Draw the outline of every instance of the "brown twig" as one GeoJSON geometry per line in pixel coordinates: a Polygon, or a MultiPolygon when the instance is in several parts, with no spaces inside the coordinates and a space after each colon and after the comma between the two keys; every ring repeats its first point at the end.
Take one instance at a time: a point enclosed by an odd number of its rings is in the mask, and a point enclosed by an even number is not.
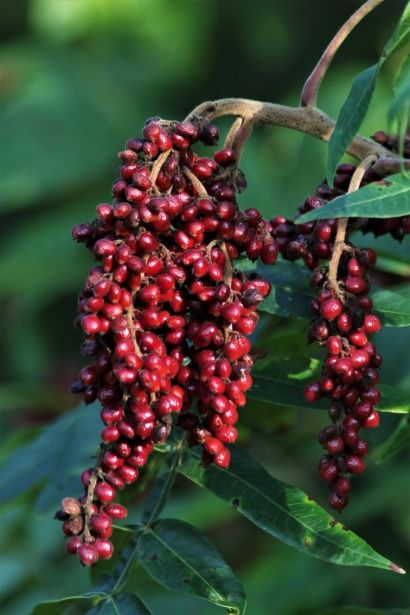
{"type": "Polygon", "coordinates": [[[163,165],[172,151],[172,148],[160,154],[160,155],[154,163],[151,170],[150,177],[151,185],[155,191],[156,186],[156,182],[159,174],[163,165]]]}
{"type": "Polygon", "coordinates": [[[184,174],[189,180],[197,192],[200,197],[204,198],[208,198],[209,196],[204,186],[200,181],[192,172],[188,167],[183,167],[183,172],[184,174]]]}
{"type": "MultiPolygon", "coordinates": [[[[228,98],[219,100],[205,102],[197,106],[189,115],[187,119],[192,121],[203,118],[210,121],[223,116],[239,116],[251,121],[252,125],[269,124],[285,127],[308,134],[328,143],[336,122],[318,108],[312,107],[292,107],[266,102],[237,98],[228,98]]],[[[375,154],[378,158],[389,159],[393,160],[391,166],[400,169],[400,158],[383,146],[360,135],[355,135],[346,152],[360,160],[371,154],[375,154]]]]}
{"type": "Polygon", "coordinates": [[[130,307],[127,309],[126,314],[127,323],[130,330],[131,337],[133,344],[135,352],[140,358],[142,355],[135,333],[135,327],[133,321],[133,315],[134,307],[133,302],[132,302],[130,307]]]}
{"type": "MultiPolygon", "coordinates": [[[[344,251],[348,246],[345,245],[346,234],[349,218],[339,218],[336,236],[334,244],[334,248],[331,259],[329,263],[328,276],[328,286],[335,291],[335,293],[339,298],[343,299],[343,294],[340,289],[338,279],[338,270],[340,259],[344,251]]],[[[351,179],[347,193],[355,192],[360,186],[360,184],[367,169],[374,164],[377,159],[377,155],[371,154],[359,163],[351,179]]]]}
{"type": "Polygon", "coordinates": [[[237,117],[232,124],[231,127],[228,132],[224,142],[224,148],[231,148],[237,135],[237,134],[241,127],[245,119],[241,117],[237,117]]]}
{"type": "Polygon", "coordinates": [[[320,59],[305,83],[302,90],[300,103],[301,107],[310,107],[316,104],[318,92],[322,81],[328,69],[330,64],[339,48],[348,36],[360,21],[377,6],[383,2],[383,0],[368,0],[354,12],[342,26],[327,46],[320,59]]]}

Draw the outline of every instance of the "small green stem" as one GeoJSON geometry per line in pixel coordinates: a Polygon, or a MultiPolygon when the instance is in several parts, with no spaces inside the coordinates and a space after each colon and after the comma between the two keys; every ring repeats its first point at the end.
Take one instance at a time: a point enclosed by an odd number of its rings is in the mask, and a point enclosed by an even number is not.
{"type": "Polygon", "coordinates": [[[156,520],[164,505],[168,497],[176,477],[177,469],[181,462],[183,452],[185,445],[185,434],[181,439],[177,446],[172,463],[166,474],[166,478],[162,487],[159,495],[157,498],[155,505],[143,527],[143,531],[148,530],[156,520]]]}

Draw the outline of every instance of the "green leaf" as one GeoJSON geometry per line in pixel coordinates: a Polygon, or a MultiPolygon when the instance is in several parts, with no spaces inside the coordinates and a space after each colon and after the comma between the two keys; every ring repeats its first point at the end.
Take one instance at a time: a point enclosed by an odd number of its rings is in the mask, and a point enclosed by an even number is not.
{"type": "Polygon", "coordinates": [[[367,112],[375,87],[379,71],[385,60],[388,56],[397,51],[410,42],[410,4],[407,4],[399,23],[393,35],[386,45],[379,62],[364,70],[355,78],[348,95],[342,106],[334,129],[329,140],[326,170],[327,182],[332,186],[336,168],[358,130],[367,112]]]}
{"type": "Polygon", "coordinates": [[[305,384],[296,383],[292,381],[284,382],[276,379],[274,375],[268,378],[260,375],[255,375],[253,379],[253,385],[248,394],[248,399],[266,403],[274,407],[288,407],[302,409],[309,411],[320,409],[326,409],[328,404],[325,399],[312,403],[307,402],[304,397],[303,392],[305,384]]]}
{"type": "Polygon", "coordinates": [[[16,497],[35,486],[41,481],[49,479],[40,494],[37,503],[37,511],[41,512],[57,507],[61,498],[69,494],[71,490],[78,491],[80,487],[79,474],[91,461],[91,457],[95,448],[95,437],[100,421],[96,405],[87,406],[82,405],[77,410],[67,413],[53,423],[43,429],[40,434],[27,444],[17,449],[2,465],[0,469],[3,478],[2,489],[0,495],[0,503],[4,503],[11,499],[16,497]],[[67,463],[67,450],[70,455],[70,464],[67,463]],[[81,448],[77,445],[81,441],[81,448]]]}
{"type": "Polygon", "coordinates": [[[372,457],[375,463],[379,464],[383,462],[387,459],[396,454],[405,448],[410,448],[410,416],[408,416],[402,418],[402,419],[388,439],[375,450],[372,457]]]}
{"type": "Polygon", "coordinates": [[[335,126],[330,138],[328,146],[327,167],[327,180],[329,185],[333,185],[333,179],[337,165],[357,132],[363,120],[368,108],[375,86],[379,68],[378,63],[366,69],[357,76],[352,85],[349,93],[341,109],[335,126]]]}
{"type": "Polygon", "coordinates": [[[383,51],[382,60],[386,59],[390,55],[394,53],[409,43],[410,43],[410,3],[408,2],[400,19],[395,31],[390,39],[387,43],[383,51]]]}
{"type": "Polygon", "coordinates": [[[379,384],[378,387],[380,390],[382,398],[377,407],[378,411],[396,414],[405,414],[410,412],[410,399],[408,394],[396,387],[385,384],[379,384]]]}
{"type": "Polygon", "coordinates": [[[245,604],[243,589],[230,567],[226,564],[210,540],[194,527],[184,522],[171,519],[161,519],[141,535],[138,542],[137,553],[140,563],[149,574],[162,585],[168,589],[179,592],[191,594],[209,601],[215,604],[229,609],[233,613],[243,613],[245,604]]]}
{"type": "MultiPolygon", "coordinates": [[[[309,280],[310,276],[308,271],[297,263],[287,262],[280,259],[274,266],[258,265],[257,270],[258,274],[268,279],[272,285],[272,289],[271,293],[258,308],[262,311],[284,317],[290,316],[307,319],[312,317],[309,307],[310,300],[314,297],[309,285],[309,280]]],[[[255,265],[247,261],[250,264],[240,263],[239,268],[244,271],[255,269],[255,265]]]]}
{"type": "Polygon", "coordinates": [[[378,610],[380,609],[371,609],[356,607],[341,607],[327,610],[320,613],[320,615],[409,615],[408,610],[396,609],[378,610]]]}
{"type": "Polygon", "coordinates": [[[341,565],[352,566],[368,566],[401,572],[397,566],[375,551],[362,539],[344,527],[313,501],[302,491],[273,478],[270,474],[242,449],[234,446],[231,450],[231,463],[228,469],[221,469],[214,465],[204,468],[200,463],[200,456],[197,451],[189,451],[179,471],[198,485],[207,488],[221,498],[227,501],[242,514],[263,530],[285,543],[309,555],[341,565]]]}
{"type": "Polygon", "coordinates": [[[90,594],[85,595],[74,596],[53,600],[43,602],[35,606],[31,611],[30,615],[63,615],[65,608],[66,608],[74,604],[78,604],[86,600],[90,600],[95,596],[90,594]]]}
{"type": "Polygon", "coordinates": [[[380,316],[384,326],[394,326],[401,327],[410,326],[410,302],[398,293],[390,291],[391,290],[376,288],[371,295],[373,302],[373,310],[380,316]]]}
{"type": "MultiPolygon", "coordinates": [[[[320,378],[320,370],[318,369],[315,374],[301,381],[297,381],[290,379],[281,378],[275,375],[274,365],[271,370],[271,375],[268,376],[256,373],[253,378],[253,385],[248,394],[248,400],[256,402],[262,402],[274,408],[281,407],[287,407],[306,410],[310,412],[316,410],[326,410],[329,404],[329,400],[323,399],[310,403],[305,400],[303,393],[306,384],[320,378]]],[[[384,384],[379,386],[382,396],[381,400],[378,406],[378,411],[390,413],[403,414],[410,412],[410,400],[408,395],[396,388],[384,384]]]]}
{"type": "Polygon", "coordinates": [[[388,218],[410,215],[410,181],[401,174],[396,174],[388,177],[387,179],[372,183],[354,192],[340,196],[330,202],[323,207],[303,214],[297,221],[299,224],[313,220],[345,217],[388,218]]]}
{"type": "Polygon", "coordinates": [[[161,474],[156,479],[153,487],[147,499],[144,504],[142,515],[142,519],[144,523],[149,523],[149,519],[156,519],[157,517],[162,511],[164,507],[175,478],[175,472],[171,470],[167,470],[161,474]]]}
{"type": "Polygon", "coordinates": [[[177,448],[175,452],[168,456],[169,469],[161,474],[156,480],[152,490],[143,508],[142,517],[143,523],[149,525],[153,523],[162,511],[166,503],[176,477],[177,467],[180,462],[183,448],[183,444],[185,441],[185,436],[183,435],[174,443],[177,448]]]}
{"type": "Polygon", "coordinates": [[[410,55],[403,63],[397,76],[395,82],[394,90],[395,94],[394,98],[389,108],[388,113],[389,122],[396,118],[397,118],[408,105],[410,98],[410,55]]]}
{"type": "Polygon", "coordinates": [[[130,571],[133,565],[136,561],[137,544],[140,532],[142,531],[143,527],[142,525],[133,525],[121,528],[125,532],[130,532],[131,537],[126,547],[122,549],[119,559],[112,574],[104,574],[101,579],[94,588],[97,591],[109,595],[113,595],[119,591],[127,579],[130,571]]]}
{"type": "MultiPolygon", "coordinates": [[[[258,273],[272,283],[272,292],[259,306],[259,311],[280,316],[291,316],[310,320],[312,316],[310,309],[310,301],[314,298],[314,294],[309,285],[310,274],[303,266],[297,263],[278,261],[273,268],[262,264],[256,268],[258,273]]],[[[410,303],[399,294],[386,289],[374,288],[371,295],[375,312],[381,319],[383,326],[410,326],[410,303]]],[[[246,267],[241,262],[241,269],[246,271],[246,267]]]]}
{"type": "Polygon", "coordinates": [[[103,598],[100,603],[87,612],[87,615],[151,615],[151,612],[138,596],[133,593],[127,592],[120,593],[111,595],[107,598],[103,598]]]}

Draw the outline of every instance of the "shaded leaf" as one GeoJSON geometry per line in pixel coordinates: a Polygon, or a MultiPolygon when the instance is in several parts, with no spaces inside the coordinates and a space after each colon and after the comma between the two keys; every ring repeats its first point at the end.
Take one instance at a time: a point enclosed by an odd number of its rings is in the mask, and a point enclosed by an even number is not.
{"type": "MultiPolygon", "coordinates": [[[[283,261],[279,261],[274,267],[262,265],[257,267],[257,272],[272,283],[272,293],[259,306],[259,311],[282,316],[293,316],[297,318],[311,319],[310,300],[314,298],[314,293],[309,285],[310,274],[306,269],[297,263],[290,263],[283,261]]],[[[374,311],[381,319],[383,326],[410,326],[410,303],[399,294],[386,289],[381,289],[373,287],[371,295],[373,302],[374,311]]]]}
{"type": "Polygon", "coordinates": [[[388,116],[390,121],[399,116],[403,109],[408,106],[410,98],[410,55],[403,63],[397,76],[395,81],[394,92],[394,98],[388,110],[388,116]]]}
{"type": "MultiPolygon", "coordinates": [[[[306,379],[303,383],[290,380],[286,381],[281,381],[274,376],[266,377],[256,374],[253,379],[254,383],[248,394],[249,400],[259,401],[274,407],[286,407],[302,409],[309,411],[316,410],[326,410],[330,403],[328,399],[323,399],[310,403],[305,400],[303,393],[306,384],[316,378],[306,379]]],[[[404,414],[410,412],[410,399],[406,394],[395,388],[380,384],[379,388],[382,394],[382,398],[378,406],[378,411],[391,413],[404,414]]],[[[320,378],[319,370],[315,377],[320,378]]]]}
{"type": "Polygon", "coordinates": [[[173,442],[177,450],[173,454],[168,456],[169,469],[156,478],[153,488],[149,496],[144,505],[142,515],[142,519],[145,524],[151,524],[157,518],[164,508],[175,479],[178,465],[180,463],[182,451],[182,444],[186,436],[178,434],[180,437],[173,442]]]}
{"type": "Polygon", "coordinates": [[[298,222],[306,222],[311,220],[348,217],[385,218],[397,217],[410,214],[410,181],[401,174],[394,174],[385,179],[378,182],[373,182],[351,193],[339,196],[321,208],[310,211],[298,218],[298,222]]]}
{"type": "Polygon", "coordinates": [[[86,600],[90,600],[94,595],[83,595],[79,596],[75,596],[67,597],[62,599],[52,600],[40,603],[33,608],[30,615],[62,615],[65,609],[66,608],[74,604],[78,604],[86,600]]]}
{"type": "Polygon", "coordinates": [[[390,326],[401,327],[410,325],[410,304],[408,300],[403,297],[398,293],[385,289],[376,288],[371,294],[371,297],[373,301],[373,309],[381,318],[383,326],[390,326]]]}
{"type": "Polygon", "coordinates": [[[320,613],[320,615],[408,615],[409,611],[404,610],[400,609],[388,609],[384,610],[374,609],[370,609],[358,607],[341,607],[327,610],[320,613]]]}
{"type": "Polygon", "coordinates": [[[97,605],[87,612],[87,615],[150,615],[151,612],[148,608],[136,594],[128,592],[124,592],[111,595],[107,598],[103,598],[97,605]]]}
{"type": "Polygon", "coordinates": [[[48,480],[37,501],[37,510],[41,512],[58,506],[59,500],[73,490],[78,491],[80,487],[79,474],[91,461],[91,456],[95,449],[95,435],[100,422],[96,404],[86,407],[82,405],[76,410],[66,414],[53,423],[46,427],[31,441],[18,449],[2,464],[0,471],[3,477],[3,482],[0,497],[0,503],[4,503],[35,486],[41,481],[48,480]],[[67,463],[67,451],[70,455],[70,464],[67,463]],[[77,446],[80,440],[82,447],[77,446]]]}
{"type": "Polygon", "coordinates": [[[402,418],[396,428],[387,440],[376,448],[373,454],[373,458],[374,462],[379,464],[404,449],[410,447],[410,417],[408,416],[402,418]]]}
{"type": "Polygon", "coordinates": [[[379,64],[376,64],[362,71],[355,79],[352,85],[349,93],[341,109],[335,126],[330,138],[328,146],[327,166],[327,180],[329,185],[333,185],[333,180],[336,168],[340,160],[347,149],[358,130],[366,114],[375,86],[379,68],[379,64]]]}
{"type": "Polygon", "coordinates": [[[383,52],[382,59],[386,58],[393,53],[394,53],[410,42],[410,3],[407,2],[406,6],[394,32],[392,36],[387,43],[385,47],[383,52]]]}
{"type": "Polygon", "coordinates": [[[130,533],[131,537],[127,545],[122,549],[118,560],[114,570],[111,574],[104,574],[96,584],[94,588],[96,591],[106,593],[104,594],[112,595],[119,591],[126,580],[132,566],[136,561],[137,544],[139,535],[143,526],[139,525],[133,525],[120,528],[125,532],[130,533]]]}
{"type": "Polygon", "coordinates": [[[223,499],[227,501],[242,514],[263,530],[285,543],[309,555],[341,565],[354,566],[369,566],[402,572],[387,559],[375,551],[361,538],[345,528],[312,500],[302,491],[274,478],[247,453],[235,445],[231,449],[231,463],[228,469],[222,469],[212,465],[205,468],[200,464],[200,455],[195,451],[189,451],[179,471],[198,485],[207,488],[223,499]]]}
{"type": "Polygon", "coordinates": [[[184,522],[171,519],[161,519],[140,535],[137,548],[138,559],[147,572],[162,585],[168,589],[179,592],[191,594],[207,600],[215,604],[229,609],[234,613],[243,613],[245,601],[243,590],[230,567],[226,564],[210,540],[194,527],[184,522]]]}
{"type": "Polygon", "coordinates": [[[174,481],[175,473],[170,470],[167,470],[157,477],[153,487],[144,505],[142,516],[143,523],[148,523],[150,518],[156,518],[164,508],[168,496],[171,488],[174,481]]]}
{"type": "MultiPolygon", "coordinates": [[[[311,318],[311,314],[309,304],[313,294],[309,286],[309,280],[310,276],[308,271],[297,263],[287,262],[280,259],[274,266],[258,265],[257,270],[258,274],[268,279],[272,285],[272,289],[271,293],[262,303],[258,309],[262,311],[281,316],[293,316],[299,318],[311,318]]],[[[240,262],[239,268],[244,271],[255,269],[255,264],[248,262],[240,262]]]]}

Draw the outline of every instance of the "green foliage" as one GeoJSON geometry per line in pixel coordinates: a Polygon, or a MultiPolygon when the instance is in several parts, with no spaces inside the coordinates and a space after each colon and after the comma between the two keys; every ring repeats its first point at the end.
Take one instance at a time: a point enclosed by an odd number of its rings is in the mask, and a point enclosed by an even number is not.
{"type": "Polygon", "coordinates": [[[43,430],[38,436],[27,444],[20,447],[4,461],[1,467],[3,481],[0,502],[4,503],[24,493],[42,482],[44,487],[37,497],[36,510],[42,512],[53,510],[62,497],[72,492],[76,493],[79,488],[79,473],[92,462],[91,456],[95,451],[95,434],[98,430],[100,422],[96,404],[88,407],[80,406],[76,411],[68,413],[43,430]],[[66,454],[69,454],[70,463],[67,463],[66,454]],[[78,446],[78,441],[82,441],[82,447],[78,446]]]}
{"type": "Polygon", "coordinates": [[[410,3],[406,1],[406,5],[399,21],[392,36],[386,45],[382,57],[386,58],[399,50],[410,43],[410,3]]]}
{"type": "Polygon", "coordinates": [[[391,562],[377,553],[361,539],[338,523],[304,493],[296,488],[285,484],[275,479],[243,450],[233,446],[230,468],[221,470],[215,466],[204,468],[199,464],[200,456],[191,451],[178,470],[200,486],[208,489],[229,502],[233,507],[263,530],[284,542],[309,555],[342,565],[353,566],[372,566],[391,570],[391,562]]]}
{"type": "MultiPolygon", "coordinates": [[[[108,199],[119,149],[150,114],[181,118],[199,101],[234,94],[294,104],[307,67],[315,61],[323,47],[311,11],[321,11],[321,31],[333,33],[349,9],[322,12],[319,0],[303,4],[292,14],[288,2],[232,3],[168,3],[161,0],[123,0],[98,6],[91,0],[63,4],[50,0],[7,3],[3,28],[9,27],[1,50],[3,123],[1,286],[3,336],[1,440],[0,547],[1,609],[9,615],[123,615],[145,613],[215,615],[222,605],[243,613],[245,588],[251,614],[313,615],[334,604],[357,604],[386,610],[350,608],[336,610],[340,615],[403,614],[389,606],[409,604],[408,586],[399,576],[385,573],[390,557],[406,566],[409,561],[407,507],[408,418],[389,415],[410,412],[409,303],[410,246],[408,239],[398,248],[391,238],[354,238],[378,250],[377,276],[382,287],[373,291],[374,306],[386,326],[376,341],[384,356],[382,394],[383,426],[371,436],[374,453],[369,462],[369,480],[357,489],[353,503],[342,519],[355,533],[345,530],[325,513],[315,471],[317,456],[316,432],[324,425],[324,403],[306,404],[302,388],[320,374],[319,350],[306,350],[306,320],[311,317],[309,275],[297,264],[279,262],[274,268],[264,268],[275,288],[262,307],[261,327],[254,337],[262,358],[256,356],[254,386],[241,413],[240,441],[257,459],[236,448],[230,474],[215,467],[201,468],[196,450],[188,451],[178,439],[154,454],[149,471],[143,470],[134,495],[120,494],[130,512],[129,525],[115,530],[115,556],[89,572],[64,554],[63,537],[52,515],[63,496],[79,494],[81,470],[92,464],[101,423],[97,404],[71,411],[66,388],[77,377],[79,336],[72,331],[76,295],[91,259],[70,238],[71,224],[92,219],[97,202],[108,199]],[[328,560],[361,567],[330,567],[328,560]],[[140,501],[147,485],[150,497],[140,501]]],[[[241,207],[259,206],[265,216],[294,215],[297,206],[322,178],[326,146],[301,134],[257,128],[241,161],[250,185],[240,199],[241,207]]],[[[390,120],[404,130],[408,101],[408,59],[395,79],[395,98],[387,100],[388,71],[381,71],[371,110],[362,127],[365,133],[382,126],[387,107],[390,120]]],[[[365,22],[362,37],[351,45],[361,64],[353,65],[341,60],[323,86],[323,97],[332,114],[342,102],[343,89],[363,66],[372,62],[380,42],[365,22]]],[[[385,53],[403,55],[408,41],[409,5],[385,53]]],[[[350,101],[354,122],[361,122],[373,85],[371,73],[363,101],[350,101]]],[[[390,32],[403,2],[391,1],[385,11],[382,29],[390,32]]]]}
{"type": "Polygon", "coordinates": [[[329,185],[333,186],[333,179],[336,168],[340,160],[360,127],[369,106],[375,87],[379,68],[379,64],[376,64],[366,69],[357,76],[352,85],[349,94],[340,111],[336,124],[329,141],[328,153],[326,169],[326,174],[329,185]]]}
{"type": "Polygon", "coordinates": [[[404,449],[410,447],[410,422],[409,417],[403,417],[389,438],[384,442],[374,451],[373,458],[375,462],[379,464],[383,462],[404,449]]]}
{"type": "MultiPolygon", "coordinates": [[[[309,284],[310,275],[307,270],[297,263],[278,261],[274,268],[262,265],[258,265],[257,269],[258,273],[270,281],[272,285],[272,292],[264,301],[259,308],[260,311],[279,316],[292,316],[297,318],[310,319],[312,316],[309,305],[310,301],[314,298],[314,293],[309,284]]],[[[383,326],[410,326],[410,307],[408,301],[398,293],[385,289],[374,288],[371,295],[375,312],[381,319],[383,326]]],[[[246,271],[251,265],[244,266],[241,263],[241,269],[246,271]]],[[[403,191],[408,197],[410,193],[407,187],[403,191]]],[[[317,218],[321,219],[325,216],[320,213],[317,218]]],[[[322,209],[330,207],[336,200],[322,209]]],[[[321,208],[313,212],[322,212],[321,208]]],[[[351,194],[359,194],[361,190],[351,194]]]]}
{"type": "Polygon", "coordinates": [[[229,612],[240,614],[244,611],[245,600],[243,590],[230,567],[225,563],[211,542],[195,528],[187,523],[171,519],[162,519],[155,523],[140,535],[137,546],[137,556],[140,563],[153,578],[170,590],[193,594],[206,599],[215,604],[229,609],[229,612]]]}
{"type": "Polygon", "coordinates": [[[337,218],[344,217],[387,218],[405,216],[410,214],[410,183],[407,177],[397,173],[379,182],[374,182],[351,193],[339,196],[321,208],[310,211],[300,217],[298,221],[303,222],[327,218],[337,218]]]}
{"type": "Polygon", "coordinates": [[[326,169],[327,182],[332,186],[335,170],[341,159],[361,125],[369,107],[381,67],[387,58],[410,43],[410,5],[408,2],[395,30],[384,49],[379,62],[361,72],[354,81],[347,97],[340,110],[336,124],[329,141],[326,169]]]}

